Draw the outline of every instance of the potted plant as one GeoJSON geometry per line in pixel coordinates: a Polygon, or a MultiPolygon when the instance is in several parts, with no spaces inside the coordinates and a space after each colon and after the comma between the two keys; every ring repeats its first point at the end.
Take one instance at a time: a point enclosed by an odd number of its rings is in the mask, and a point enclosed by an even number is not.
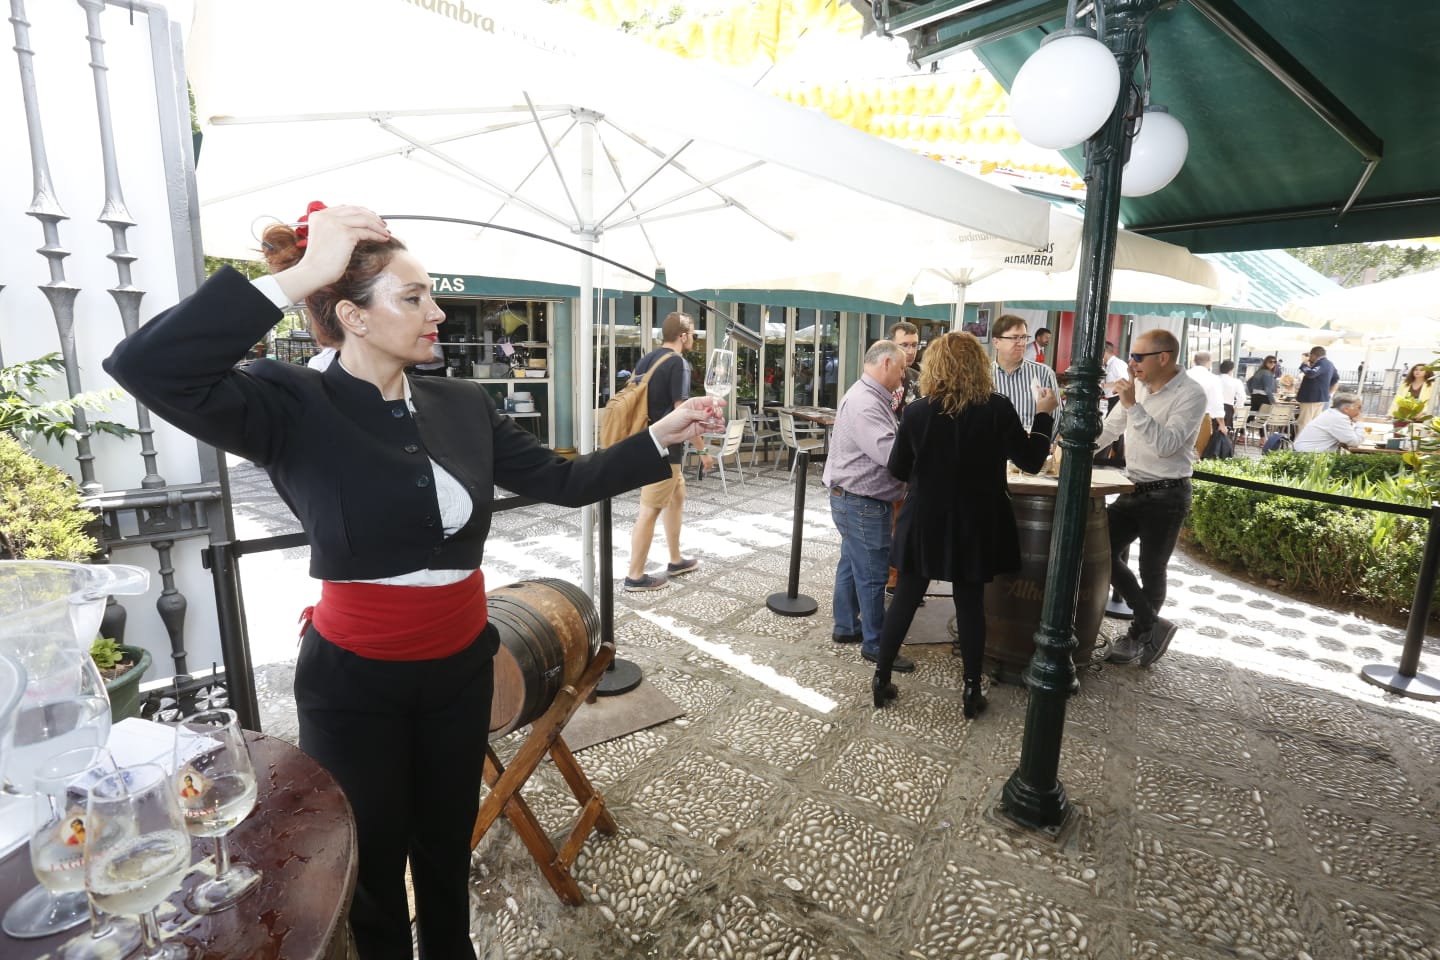
{"type": "Polygon", "coordinates": [[[90,653],[104,680],[111,706],[112,722],[139,715],[143,699],[139,686],[151,663],[151,655],[145,649],[121,644],[110,638],[97,638],[92,645],[90,653]]]}

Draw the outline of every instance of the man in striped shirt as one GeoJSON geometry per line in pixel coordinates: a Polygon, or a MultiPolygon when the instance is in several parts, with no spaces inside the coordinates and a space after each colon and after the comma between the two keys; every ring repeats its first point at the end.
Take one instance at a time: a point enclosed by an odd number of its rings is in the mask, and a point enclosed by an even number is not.
{"type": "Polygon", "coordinates": [[[1058,384],[1054,372],[1047,366],[1023,358],[1029,338],[1026,322],[1018,316],[1005,313],[995,321],[992,328],[995,356],[993,374],[995,391],[1007,397],[1015,408],[1026,430],[1030,430],[1036,411],[1035,390],[1041,388],[1058,392],[1058,384]]]}

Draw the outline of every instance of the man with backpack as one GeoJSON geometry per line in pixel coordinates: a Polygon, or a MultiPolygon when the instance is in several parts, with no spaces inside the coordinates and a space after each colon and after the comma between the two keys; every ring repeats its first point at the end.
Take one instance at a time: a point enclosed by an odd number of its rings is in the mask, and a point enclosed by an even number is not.
{"type": "MultiPolygon", "coordinates": [[[[670,478],[641,488],[640,507],[632,533],[632,556],[623,589],[631,592],[656,590],[666,586],[668,576],[686,574],[698,568],[698,560],[683,557],[680,551],[680,536],[685,493],[685,486],[681,468],[684,444],[669,447],[670,478]],[[657,519],[663,522],[670,557],[665,576],[648,575],[645,571],[657,519]]],[[[665,317],[662,327],[663,345],[641,358],[632,375],[632,382],[643,377],[648,391],[647,406],[649,422],[656,422],[688,399],[690,392],[691,368],[683,353],[694,346],[694,319],[684,313],[674,312],[665,317]]]]}

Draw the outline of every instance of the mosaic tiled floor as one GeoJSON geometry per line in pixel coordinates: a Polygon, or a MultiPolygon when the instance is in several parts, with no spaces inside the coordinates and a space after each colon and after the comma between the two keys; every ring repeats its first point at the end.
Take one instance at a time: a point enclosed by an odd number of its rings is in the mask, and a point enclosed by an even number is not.
{"type": "MultiPolygon", "coordinates": [[[[791,497],[785,474],[747,473],[747,484],[691,483],[683,545],[703,566],[655,594],[616,595],[619,649],[687,713],[682,719],[581,752],[579,761],[606,796],[621,831],[588,841],[574,870],[588,901],[577,909],[559,905],[507,823],[493,828],[474,856],[474,931],[483,957],[516,960],[610,958],[1051,958],[1055,960],[1440,960],[1440,881],[1434,858],[1440,835],[1440,706],[1389,700],[1354,674],[1363,663],[1398,658],[1400,631],[1241,584],[1180,555],[1172,565],[1171,609],[1183,628],[1166,658],[1150,669],[1086,666],[1070,709],[1060,774],[1079,816],[1061,844],[995,818],[995,797],[1018,759],[1027,695],[1018,687],[992,686],[990,711],[975,722],[962,718],[949,644],[911,647],[921,669],[898,678],[900,701],[879,713],[869,706],[868,669],[854,648],[831,643],[830,590],[837,540],[818,482],[811,481],[799,588],[821,604],[813,618],[779,618],[764,608],[764,595],[785,589],[791,497]]],[[[530,576],[579,577],[576,513],[540,507],[496,516],[485,571],[492,585],[530,576]]],[[[267,730],[294,735],[284,648],[257,677],[267,730]]],[[[546,766],[526,791],[538,818],[557,837],[578,813],[559,777],[546,766]]],[[[262,475],[236,467],[240,521],[280,533],[262,475]]],[[[243,574],[252,607],[303,558],[249,557],[243,574]]],[[[632,503],[617,502],[617,567],[625,565],[632,503]]],[[[665,560],[657,540],[651,568],[665,560]]]]}

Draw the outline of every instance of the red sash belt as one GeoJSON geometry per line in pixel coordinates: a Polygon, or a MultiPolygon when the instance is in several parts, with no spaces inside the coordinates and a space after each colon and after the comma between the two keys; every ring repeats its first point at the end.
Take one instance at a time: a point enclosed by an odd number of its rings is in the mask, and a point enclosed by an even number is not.
{"type": "Polygon", "coordinates": [[[381,660],[402,661],[441,659],[464,650],[485,629],[488,619],[483,573],[479,569],[462,581],[445,586],[403,586],[370,583],[322,581],[322,593],[318,603],[302,612],[301,621],[312,620],[316,630],[330,642],[362,657],[381,660]]]}

